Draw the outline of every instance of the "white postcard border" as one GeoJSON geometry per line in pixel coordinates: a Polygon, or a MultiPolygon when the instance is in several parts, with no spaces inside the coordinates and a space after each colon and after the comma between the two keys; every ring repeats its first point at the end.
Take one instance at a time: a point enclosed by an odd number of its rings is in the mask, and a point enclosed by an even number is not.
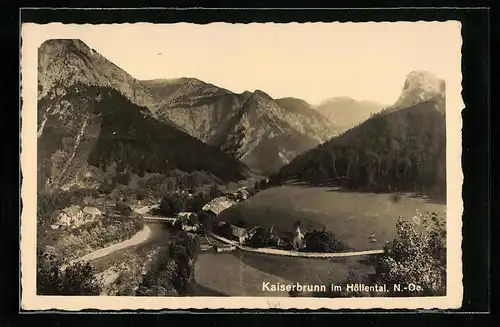
{"type": "MultiPolygon", "coordinates": [[[[56,38],[72,38],[70,30],[87,27],[91,24],[65,24],[57,23],[43,24],[28,23],[22,25],[21,76],[22,95],[21,150],[22,188],[21,193],[22,203],[21,226],[21,310],[60,310],[77,311],[85,309],[114,310],[129,310],[146,309],[150,310],[179,309],[334,309],[452,309],[461,307],[463,294],[462,277],[462,214],[463,210],[462,193],[463,176],[461,167],[462,141],[461,131],[462,127],[461,111],[464,107],[461,95],[462,86],[461,61],[461,25],[459,21],[431,22],[392,22],[340,23],[334,24],[425,24],[428,28],[444,24],[456,27],[456,35],[451,35],[448,41],[456,53],[456,57],[448,58],[456,64],[456,78],[446,81],[447,92],[446,106],[455,110],[446,110],[447,177],[447,295],[443,297],[381,298],[279,298],[257,297],[134,297],[112,296],[36,296],[36,232],[37,118],[37,48],[44,40],[56,38]]],[[[152,23],[136,23],[138,26],[152,23]]],[[[328,23],[306,23],[310,24],[330,24],[328,23]]]]}

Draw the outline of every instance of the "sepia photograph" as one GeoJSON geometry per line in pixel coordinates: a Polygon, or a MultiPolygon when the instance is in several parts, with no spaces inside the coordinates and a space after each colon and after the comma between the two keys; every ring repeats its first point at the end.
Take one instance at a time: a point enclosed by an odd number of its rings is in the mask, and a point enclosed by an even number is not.
{"type": "Polygon", "coordinates": [[[22,132],[21,167],[23,175],[21,233],[22,299],[24,309],[222,309],[226,308],[281,309],[459,308],[462,300],[461,241],[462,208],[461,131],[461,39],[459,22],[423,22],[195,24],[22,24],[22,132]]]}

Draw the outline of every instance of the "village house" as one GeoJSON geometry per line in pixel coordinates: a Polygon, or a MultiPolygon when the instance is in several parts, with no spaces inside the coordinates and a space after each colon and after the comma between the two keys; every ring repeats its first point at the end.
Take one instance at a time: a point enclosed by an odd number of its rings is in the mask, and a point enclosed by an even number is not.
{"type": "Polygon", "coordinates": [[[84,213],[78,205],[74,205],[61,210],[57,217],[58,225],[63,226],[74,228],[80,226],[86,222],[85,215],[84,213]]]}
{"type": "Polygon", "coordinates": [[[221,196],[223,197],[219,197],[212,200],[204,206],[203,205],[202,210],[206,212],[215,216],[217,216],[224,210],[236,204],[237,204],[237,202],[225,196],[221,196]]]}
{"type": "MultiPolygon", "coordinates": [[[[94,200],[93,205],[100,207],[104,207],[106,202],[105,198],[98,198],[94,200]]],[[[85,202],[84,200],[84,204],[92,204],[90,203],[85,203],[85,202]]]]}
{"type": "Polygon", "coordinates": [[[111,199],[106,199],[104,202],[104,206],[109,209],[112,210],[116,207],[116,203],[117,203],[115,200],[111,199]]]}
{"type": "Polygon", "coordinates": [[[244,228],[232,225],[230,225],[230,239],[240,242],[239,243],[241,246],[251,239],[256,232],[259,227],[255,227],[249,230],[248,230],[244,228]]]}
{"type": "Polygon", "coordinates": [[[231,231],[230,230],[230,235],[231,239],[232,239],[239,242],[240,244],[244,244],[249,237],[249,234],[247,229],[232,225],[230,225],[231,231]]]}

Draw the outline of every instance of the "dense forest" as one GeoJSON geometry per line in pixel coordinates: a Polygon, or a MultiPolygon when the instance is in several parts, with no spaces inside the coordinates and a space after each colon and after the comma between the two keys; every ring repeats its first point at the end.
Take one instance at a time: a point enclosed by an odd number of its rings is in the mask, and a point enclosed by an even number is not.
{"type": "Polygon", "coordinates": [[[444,200],[446,192],[446,124],[444,115],[435,108],[443,103],[431,100],[411,107],[392,112],[378,114],[341,135],[299,156],[270,178],[275,185],[285,181],[294,180],[315,184],[328,184],[341,186],[352,189],[386,192],[398,191],[416,192],[444,200]]]}

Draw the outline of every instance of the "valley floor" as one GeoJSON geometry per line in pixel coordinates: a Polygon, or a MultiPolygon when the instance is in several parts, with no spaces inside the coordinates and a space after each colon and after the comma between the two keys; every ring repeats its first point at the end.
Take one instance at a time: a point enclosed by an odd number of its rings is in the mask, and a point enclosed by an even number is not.
{"type": "MultiPolygon", "coordinates": [[[[319,187],[282,186],[267,189],[241,203],[222,212],[220,218],[233,223],[243,220],[251,226],[265,225],[284,230],[291,230],[294,220],[300,219],[307,230],[325,228],[332,231],[354,251],[374,250],[379,253],[387,241],[392,240],[396,235],[396,223],[399,216],[412,220],[417,213],[436,212],[442,216],[446,211],[446,206],[410,195],[402,195],[396,199],[393,194],[383,194],[348,192],[337,188],[319,187]],[[376,235],[377,242],[369,242],[372,234],[376,235]]],[[[369,256],[353,256],[321,259],[274,255],[267,253],[257,253],[237,249],[230,253],[202,253],[196,262],[195,275],[196,282],[206,294],[207,290],[221,294],[236,296],[289,296],[276,292],[269,293],[261,289],[264,282],[289,284],[298,282],[305,284],[325,285],[342,282],[351,271],[358,276],[373,273],[374,267],[369,256]]]]}
{"type": "Polygon", "coordinates": [[[257,194],[245,201],[222,212],[219,219],[235,224],[242,221],[250,226],[273,226],[274,230],[285,231],[292,231],[294,222],[299,219],[302,223],[301,230],[305,231],[324,228],[332,232],[353,251],[360,251],[381,249],[386,241],[391,241],[395,237],[397,217],[411,219],[418,213],[435,212],[442,216],[446,215],[446,205],[435,203],[429,200],[410,195],[402,195],[396,199],[394,194],[387,194],[365,193],[345,191],[339,188],[327,187],[312,187],[287,185],[267,189],[257,194]],[[370,241],[371,234],[375,236],[377,242],[370,241]]]}

